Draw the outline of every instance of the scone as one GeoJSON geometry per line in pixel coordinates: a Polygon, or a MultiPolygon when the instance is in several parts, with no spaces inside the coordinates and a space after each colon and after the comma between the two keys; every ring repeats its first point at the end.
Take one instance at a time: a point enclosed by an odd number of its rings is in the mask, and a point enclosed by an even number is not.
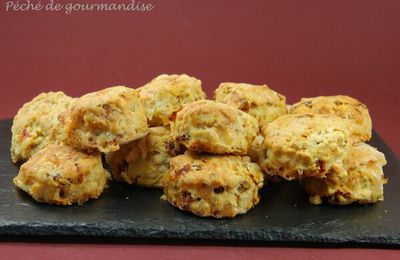
{"type": "Polygon", "coordinates": [[[255,117],[258,121],[260,126],[261,126],[274,120],[281,115],[287,113],[286,98],[282,95],[272,90],[266,85],[255,85],[243,83],[232,83],[229,82],[225,83],[221,83],[218,88],[214,92],[214,97],[215,101],[227,104],[246,112],[255,117]]]}
{"type": "Polygon", "coordinates": [[[106,154],[106,158],[112,169],[112,174],[115,179],[126,182],[130,184],[136,184],[140,186],[162,188],[162,180],[165,173],[169,168],[170,164],[170,159],[181,152],[180,146],[171,139],[169,127],[163,126],[149,128],[149,133],[144,137],[128,144],[122,145],[120,150],[106,154]]]}
{"type": "Polygon", "coordinates": [[[251,162],[248,156],[223,155],[198,154],[188,150],[184,155],[180,155],[171,159],[171,167],[164,177],[164,193],[167,200],[174,206],[184,210],[189,211],[199,216],[221,218],[226,217],[230,218],[234,217],[238,214],[243,214],[247,212],[259,202],[258,190],[263,186],[263,174],[257,164],[251,162]]]}
{"type": "Polygon", "coordinates": [[[374,148],[364,143],[358,143],[351,148],[344,161],[344,166],[346,170],[345,174],[328,173],[326,178],[315,178],[313,177],[301,179],[301,184],[309,195],[310,203],[315,204],[321,204],[325,197],[330,204],[345,205],[357,202],[361,204],[374,203],[379,201],[383,201],[383,186],[386,182],[382,168],[386,164],[385,155],[374,148]]]}
{"type": "Polygon", "coordinates": [[[202,89],[200,80],[185,74],[177,75],[168,75],[164,74],[155,78],[149,83],[138,89],[139,96],[144,105],[147,118],[150,126],[154,126],[169,125],[169,119],[186,104],[196,101],[205,99],[206,96],[202,89]]]}
{"type": "Polygon", "coordinates": [[[190,150],[201,152],[206,152],[218,154],[229,154],[246,155],[249,147],[259,132],[258,123],[256,119],[248,114],[240,110],[225,104],[209,100],[202,100],[186,105],[182,110],[177,113],[174,121],[171,121],[171,128],[172,134],[175,140],[183,145],[190,150]]]}
{"type": "Polygon", "coordinates": [[[306,113],[313,114],[333,114],[343,119],[348,126],[354,143],[367,141],[371,139],[372,131],[372,124],[368,109],[364,104],[353,98],[348,96],[339,95],[337,96],[323,96],[311,98],[302,98],[300,102],[293,105],[289,113],[298,114],[306,113]]]}
{"type": "Polygon", "coordinates": [[[60,145],[49,145],[37,153],[29,160],[22,165],[18,174],[14,179],[14,184],[32,196],[36,201],[61,205],[70,205],[76,203],[80,205],[86,201],[93,198],[98,198],[105,188],[110,177],[110,173],[103,169],[100,153],[90,155],[78,151],[68,146],[60,145]]]}
{"type": "Polygon", "coordinates": [[[31,157],[38,151],[50,144],[55,143],[59,143],[62,139],[59,134],[57,134],[60,128],[60,122],[57,117],[66,110],[73,99],[62,92],[49,92],[47,93],[43,93],[37,96],[23,106],[14,118],[11,130],[12,132],[11,155],[12,161],[15,163],[28,160],[31,157]]]}
{"type": "Polygon", "coordinates": [[[80,150],[91,151],[109,152],[118,150],[121,145],[140,138],[144,136],[148,133],[148,126],[143,106],[140,101],[136,90],[122,86],[117,86],[104,89],[103,90],[87,94],[75,100],[71,105],[66,113],[61,117],[64,124],[64,129],[66,136],[66,143],[80,150]]]}
{"type": "Polygon", "coordinates": [[[263,139],[262,150],[259,156],[259,164],[266,174],[273,175],[277,175],[288,180],[298,179],[300,177],[311,176],[322,177],[331,172],[339,172],[343,171],[342,162],[345,155],[352,144],[349,131],[342,119],[333,115],[311,114],[285,114],[274,121],[264,126],[262,130],[263,139]]]}

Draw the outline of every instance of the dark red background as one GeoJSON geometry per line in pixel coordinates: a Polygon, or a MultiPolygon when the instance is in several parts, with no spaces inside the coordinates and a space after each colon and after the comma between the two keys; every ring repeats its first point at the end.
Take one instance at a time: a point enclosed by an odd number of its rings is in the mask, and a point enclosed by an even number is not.
{"type": "MultiPolygon", "coordinates": [[[[74,96],[113,85],[141,86],[160,73],[187,73],[200,78],[210,98],[214,89],[221,81],[234,81],[266,84],[285,95],[291,103],[305,96],[347,94],[355,97],[368,105],[375,128],[399,155],[400,111],[398,104],[400,100],[400,1],[308,1],[277,1],[167,0],[150,0],[157,5],[153,11],[146,13],[121,13],[81,12],[69,15],[63,13],[5,12],[4,5],[0,8],[0,72],[1,77],[0,100],[0,118],[11,118],[22,104],[42,91],[61,90],[74,96]]],[[[244,253],[272,251],[267,249],[244,248],[244,253]]],[[[183,254],[181,247],[167,248],[167,252],[183,254]]],[[[229,248],[214,248],[210,253],[224,254],[229,248]]],[[[149,245],[147,251],[142,248],[140,252],[151,252],[153,247],[149,245]]]]}
{"type": "Polygon", "coordinates": [[[201,79],[210,97],[213,89],[222,81],[235,81],[267,84],[288,97],[289,102],[294,102],[304,96],[339,94],[352,95],[367,104],[372,114],[374,126],[396,151],[400,155],[400,131],[398,103],[400,99],[400,5],[399,1],[276,1],[161,0],[153,2],[157,7],[149,13],[120,13],[82,12],[69,15],[62,13],[7,13],[1,7],[0,28],[0,66],[2,87],[0,91],[1,117],[12,117],[23,103],[42,91],[61,90],[75,96],[112,85],[123,84],[135,87],[142,85],[160,73],[188,73],[201,79]]]}

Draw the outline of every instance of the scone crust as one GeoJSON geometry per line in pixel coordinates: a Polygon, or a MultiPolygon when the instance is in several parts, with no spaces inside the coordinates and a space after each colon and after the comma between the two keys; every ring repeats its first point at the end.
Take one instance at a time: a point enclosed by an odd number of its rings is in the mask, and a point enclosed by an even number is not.
{"type": "Polygon", "coordinates": [[[261,126],[274,120],[281,115],[287,113],[286,101],[286,97],[278,93],[271,89],[266,85],[255,85],[244,83],[238,83],[226,82],[220,84],[218,88],[214,92],[214,97],[215,101],[227,104],[239,109],[251,115],[256,118],[261,126]]]}
{"type": "Polygon", "coordinates": [[[130,184],[136,184],[140,186],[155,188],[161,188],[164,174],[168,171],[170,164],[170,158],[171,158],[181,153],[181,146],[172,140],[169,127],[163,126],[157,127],[150,127],[148,135],[140,139],[134,141],[128,144],[122,145],[120,150],[106,154],[106,158],[112,169],[112,174],[115,179],[126,182],[130,184]]]}
{"type": "Polygon", "coordinates": [[[352,144],[349,131],[342,119],[333,115],[311,114],[286,114],[263,127],[262,134],[264,138],[261,152],[259,155],[259,164],[264,171],[270,175],[277,175],[288,180],[298,179],[299,177],[310,176],[322,177],[329,172],[333,171],[338,172],[343,171],[342,162],[345,155],[352,144]]]}
{"type": "Polygon", "coordinates": [[[47,93],[42,93],[37,96],[21,107],[13,120],[13,124],[11,129],[12,133],[11,152],[12,161],[16,163],[28,160],[31,157],[37,152],[50,144],[59,143],[63,140],[58,133],[60,128],[60,122],[57,117],[66,110],[72,101],[74,99],[61,92],[49,92],[47,93]]]}
{"type": "Polygon", "coordinates": [[[196,101],[205,99],[206,96],[202,89],[200,80],[185,74],[178,75],[176,74],[170,75],[162,74],[155,78],[150,82],[138,89],[139,96],[144,106],[149,125],[152,126],[168,126],[170,118],[186,104],[196,101]]]}
{"type": "Polygon", "coordinates": [[[249,147],[259,132],[258,123],[256,119],[248,114],[240,110],[225,104],[209,100],[202,100],[186,105],[182,110],[177,113],[175,121],[171,121],[171,129],[173,138],[190,150],[201,152],[207,152],[217,154],[229,154],[246,155],[249,147]]]}
{"type": "Polygon", "coordinates": [[[384,154],[367,144],[363,143],[358,143],[351,148],[345,158],[344,162],[345,174],[328,173],[326,178],[305,178],[300,182],[310,196],[310,202],[313,204],[321,204],[325,197],[330,204],[345,205],[355,202],[362,204],[374,203],[379,201],[383,201],[384,197],[383,186],[387,180],[384,176],[382,168],[386,164],[386,160],[384,154]]]}
{"type": "Polygon", "coordinates": [[[72,103],[67,112],[63,115],[62,120],[64,123],[64,130],[66,134],[66,143],[78,149],[93,152],[91,151],[109,152],[118,150],[121,144],[127,143],[145,136],[148,132],[148,126],[143,106],[140,101],[136,90],[122,86],[118,86],[108,88],[95,92],[87,94],[77,99],[72,103]]]}
{"type": "Polygon", "coordinates": [[[92,198],[97,198],[103,191],[111,175],[103,168],[100,153],[90,155],[78,151],[68,146],[62,145],[49,145],[37,153],[29,160],[21,165],[19,173],[14,179],[14,184],[32,196],[36,201],[61,205],[81,204],[92,198]]]}
{"type": "Polygon", "coordinates": [[[250,162],[250,158],[246,156],[200,154],[190,151],[186,151],[184,155],[180,155],[171,159],[171,165],[170,170],[164,175],[164,193],[170,204],[183,210],[189,211],[199,216],[221,218],[226,217],[230,218],[234,217],[238,214],[243,214],[247,212],[259,202],[258,190],[263,186],[263,174],[257,164],[250,162]]]}
{"type": "Polygon", "coordinates": [[[335,115],[343,119],[348,126],[354,143],[363,142],[370,140],[372,135],[372,123],[367,106],[352,97],[341,95],[334,96],[322,96],[311,98],[302,98],[300,102],[293,104],[290,113],[297,114],[305,113],[314,114],[320,113],[321,114],[330,114],[335,115]]]}

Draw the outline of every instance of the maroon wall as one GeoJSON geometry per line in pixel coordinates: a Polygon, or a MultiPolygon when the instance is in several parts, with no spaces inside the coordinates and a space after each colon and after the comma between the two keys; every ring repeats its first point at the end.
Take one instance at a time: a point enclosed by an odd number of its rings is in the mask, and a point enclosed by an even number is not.
{"type": "Polygon", "coordinates": [[[265,83],[288,97],[289,102],[294,102],[304,96],[346,94],[356,97],[369,106],[375,128],[384,137],[396,152],[400,155],[400,142],[398,136],[400,129],[398,104],[400,100],[400,1],[258,1],[184,0],[153,1],[156,6],[151,12],[141,14],[135,13],[77,13],[69,15],[62,13],[29,12],[19,13],[5,12],[3,0],[0,10],[0,72],[1,78],[0,101],[0,118],[12,117],[20,106],[40,92],[52,90],[62,90],[74,96],[116,84],[123,84],[135,87],[142,85],[160,73],[185,73],[193,75],[201,79],[210,97],[214,88],[222,81],[235,81],[255,83],[265,83]]]}

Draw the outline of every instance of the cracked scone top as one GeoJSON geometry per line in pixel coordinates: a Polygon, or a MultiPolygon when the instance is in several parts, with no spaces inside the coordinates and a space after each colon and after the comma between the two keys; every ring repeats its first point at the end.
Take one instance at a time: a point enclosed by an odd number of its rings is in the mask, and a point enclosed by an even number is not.
{"type": "Polygon", "coordinates": [[[112,169],[112,174],[115,179],[129,183],[147,187],[162,187],[162,180],[165,173],[169,169],[170,159],[180,153],[180,146],[171,139],[169,127],[161,126],[149,128],[149,133],[144,137],[128,144],[122,145],[120,150],[106,154],[106,158],[112,169]]]}
{"type": "Polygon", "coordinates": [[[92,151],[109,152],[118,150],[120,145],[140,138],[148,133],[148,127],[144,109],[140,101],[136,90],[122,86],[118,86],[108,88],[95,92],[87,94],[75,100],[71,105],[66,113],[61,117],[64,124],[64,130],[66,134],[66,143],[81,150],[92,151]]]}
{"type": "Polygon", "coordinates": [[[29,160],[21,165],[19,173],[14,179],[14,184],[32,196],[37,201],[61,205],[82,204],[86,201],[93,198],[98,198],[107,185],[107,181],[110,179],[110,175],[103,167],[100,153],[91,154],[91,155],[80,152],[68,146],[60,145],[49,145],[37,153],[29,160]]]}
{"type": "Polygon", "coordinates": [[[277,175],[288,180],[297,179],[300,177],[311,176],[324,177],[328,172],[335,171],[339,172],[343,171],[342,161],[346,153],[352,144],[349,131],[342,119],[333,115],[311,114],[285,114],[262,128],[262,135],[264,138],[258,160],[259,165],[268,175],[277,175]]]}
{"type": "Polygon", "coordinates": [[[192,151],[186,151],[184,155],[180,155],[171,159],[171,165],[170,170],[164,175],[164,194],[168,201],[174,206],[184,210],[189,211],[199,216],[220,218],[225,217],[233,218],[238,214],[244,214],[256,205],[259,201],[259,196],[258,191],[263,185],[263,175],[258,165],[251,162],[249,156],[225,155],[198,154],[192,151]]]}
{"type": "Polygon", "coordinates": [[[300,182],[310,196],[309,199],[312,204],[321,204],[324,198],[327,198],[329,204],[345,205],[357,202],[361,204],[374,203],[379,201],[383,201],[383,186],[386,182],[382,168],[386,164],[386,160],[384,154],[367,144],[363,143],[358,143],[351,148],[345,158],[343,164],[344,164],[345,172],[341,174],[335,173],[328,173],[326,178],[317,178],[311,177],[302,179],[300,182]]]}
{"type": "Polygon", "coordinates": [[[281,115],[287,113],[286,98],[282,95],[272,90],[266,85],[255,85],[244,83],[235,83],[228,82],[224,83],[221,83],[218,88],[214,92],[214,97],[215,101],[227,104],[239,109],[255,117],[258,121],[260,126],[261,126],[274,120],[281,115]]]}
{"type": "Polygon", "coordinates": [[[295,104],[291,108],[290,113],[297,114],[307,113],[312,114],[330,114],[335,115],[343,119],[348,126],[354,143],[367,141],[371,139],[372,133],[372,121],[366,106],[357,100],[348,96],[338,95],[336,96],[322,96],[311,98],[302,98],[301,101],[295,104]]]}
{"type": "Polygon", "coordinates": [[[255,138],[259,131],[257,120],[248,114],[240,110],[225,104],[209,100],[202,100],[186,105],[182,110],[177,113],[174,121],[171,121],[171,130],[173,138],[190,150],[201,152],[206,152],[218,154],[235,154],[246,155],[249,147],[255,138]]]}
{"type": "Polygon", "coordinates": [[[143,103],[148,121],[150,126],[154,126],[169,125],[169,118],[174,115],[174,113],[178,111],[186,104],[196,101],[205,99],[206,96],[202,89],[200,80],[185,74],[177,75],[176,74],[170,75],[162,74],[155,78],[150,82],[138,89],[139,96],[143,103]]]}
{"type": "Polygon", "coordinates": [[[57,117],[66,110],[72,101],[74,99],[61,92],[50,92],[46,93],[42,93],[34,98],[29,102],[25,104],[19,110],[13,121],[13,124],[11,129],[12,133],[11,153],[12,161],[15,163],[28,160],[31,157],[38,151],[50,144],[55,143],[60,143],[62,140],[60,122],[57,117]]]}

